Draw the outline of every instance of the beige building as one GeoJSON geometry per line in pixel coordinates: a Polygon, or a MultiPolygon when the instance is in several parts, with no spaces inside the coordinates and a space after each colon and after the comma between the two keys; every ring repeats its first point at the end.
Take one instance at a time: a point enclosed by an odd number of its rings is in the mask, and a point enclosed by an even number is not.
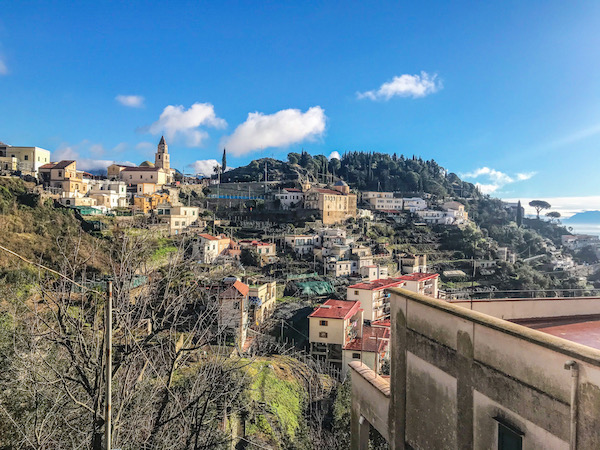
{"type": "Polygon", "coordinates": [[[423,273],[427,272],[427,255],[424,254],[420,255],[404,253],[400,255],[400,269],[402,274],[423,273]]]}
{"type": "Polygon", "coordinates": [[[172,205],[169,203],[162,203],[156,207],[156,213],[161,222],[167,223],[169,226],[169,235],[178,235],[182,233],[190,226],[197,222],[199,215],[199,208],[195,207],[178,205],[172,205]]]}
{"type": "Polygon", "coordinates": [[[357,199],[356,195],[351,193],[347,184],[342,181],[338,181],[332,189],[313,188],[304,193],[304,209],[313,210],[318,210],[320,218],[325,225],[329,225],[343,222],[351,217],[356,217],[357,211],[357,199]]]}
{"type": "Polygon", "coordinates": [[[65,197],[84,196],[88,191],[88,180],[83,177],[84,173],[76,169],[76,161],[72,160],[64,160],[59,162],[44,164],[38,168],[38,174],[44,186],[52,188],[59,189],[65,197]]]}
{"type": "Polygon", "coordinates": [[[265,321],[272,313],[276,304],[277,288],[275,280],[270,282],[259,282],[249,285],[249,295],[248,293],[250,309],[249,314],[250,315],[249,320],[251,324],[259,325],[265,321]]]}
{"type": "Polygon", "coordinates": [[[400,289],[391,288],[391,306],[390,375],[387,379],[359,362],[351,362],[352,379],[352,411],[351,415],[352,449],[368,449],[369,430],[373,426],[388,442],[391,450],[415,448],[430,449],[600,449],[600,346],[597,337],[600,332],[600,298],[508,299],[450,303],[400,289]]]}
{"type": "Polygon", "coordinates": [[[262,266],[273,263],[277,261],[276,245],[274,243],[270,243],[254,240],[242,240],[238,242],[240,249],[252,249],[257,252],[260,258],[262,266]]]}
{"type": "Polygon", "coordinates": [[[140,184],[152,184],[160,186],[173,183],[174,170],[170,168],[170,156],[168,152],[168,146],[162,136],[155,155],[155,163],[145,161],[137,167],[133,167],[115,164],[108,167],[107,172],[108,178],[113,179],[121,180],[129,185],[136,186],[140,184]]]}
{"type": "Polygon", "coordinates": [[[363,318],[363,312],[358,301],[333,300],[329,299],[308,316],[309,320],[309,331],[310,353],[316,359],[329,363],[342,370],[343,358],[343,347],[357,336],[362,336],[363,318]]]}
{"type": "Polygon", "coordinates": [[[224,255],[229,249],[232,243],[230,238],[223,235],[217,236],[213,236],[206,233],[198,235],[193,245],[192,254],[193,254],[193,258],[204,264],[212,264],[216,262],[218,258],[224,255]]]}
{"type": "Polygon", "coordinates": [[[39,168],[43,165],[51,162],[50,157],[50,151],[37,147],[31,147],[13,146],[0,142],[0,171],[19,171],[31,174],[36,175],[39,168]]]}

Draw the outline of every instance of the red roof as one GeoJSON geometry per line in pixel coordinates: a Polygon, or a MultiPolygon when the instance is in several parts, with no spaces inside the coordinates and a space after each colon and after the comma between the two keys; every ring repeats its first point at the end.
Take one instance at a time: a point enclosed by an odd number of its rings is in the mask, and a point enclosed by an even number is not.
{"type": "Polygon", "coordinates": [[[285,191],[290,192],[297,192],[301,193],[302,191],[300,189],[294,188],[285,188],[285,191]]]}
{"type": "Polygon", "coordinates": [[[404,280],[397,278],[388,278],[386,279],[381,279],[375,280],[368,282],[360,283],[347,287],[350,289],[375,290],[379,290],[392,287],[396,287],[400,286],[404,284],[404,280]]]}
{"type": "Polygon", "coordinates": [[[355,314],[360,310],[360,302],[358,301],[335,300],[329,299],[308,316],[310,317],[337,319],[346,319],[353,316],[355,314]]]}
{"type": "Polygon", "coordinates": [[[199,237],[206,238],[204,239],[211,240],[219,240],[219,238],[208,234],[199,234],[199,237]]]}
{"type": "Polygon", "coordinates": [[[239,297],[240,293],[244,297],[248,295],[249,290],[249,286],[245,284],[238,280],[233,283],[233,284],[220,294],[219,298],[234,298],[239,297]]]}
{"type": "Polygon", "coordinates": [[[54,168],[55,164],[56,163],[48,163],[41,166],[40,166],[38,170],[41,169],[50,169],[54,168]]]}
{"type": "Polygon", "coordinates": [[[349,342],[344,346],[344,350],[349,350],[373,352],[382,352],[389,344],[390,331],[389,328],[381,327],[375,327],[364,325],[363,330],[362,338],[360,337],[355,338],[349,342]]]}
{"type": "Polygon", "coordinates": [[[407,281],[422,281],[432,279],[439,277],[439,274],[435,273],[413,273],[411,274],[403,275],[399,277],[399,279],[407,281]]]}
{"type": "Polygon", "coordinates": [[[322,188],[317,188],[316,191],[320,193],[334,195],[343,195],[341,192],[334,190],[322,188]]]}

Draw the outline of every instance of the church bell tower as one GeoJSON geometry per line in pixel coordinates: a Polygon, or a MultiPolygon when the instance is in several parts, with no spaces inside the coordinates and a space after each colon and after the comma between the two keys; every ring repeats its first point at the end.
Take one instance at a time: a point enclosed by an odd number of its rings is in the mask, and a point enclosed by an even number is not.
{"type": "Polygon", "coordinates": [[[161,169],[170,170],[170,159],[169,161],[170,156],[168,152],[168,146],[165,141],[164,136],[162,136],[160,141],[158,145],[157,152],[155,156],[155,167],[161,169]]]}

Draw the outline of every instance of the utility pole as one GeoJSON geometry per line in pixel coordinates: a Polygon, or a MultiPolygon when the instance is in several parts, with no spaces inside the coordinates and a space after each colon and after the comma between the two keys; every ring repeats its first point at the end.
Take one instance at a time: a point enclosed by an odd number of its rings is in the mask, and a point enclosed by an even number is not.
{"type": "Polygon", "coordinates": [[[112,422],[111,417],[112,395],[111,391],[112,381],[112,302],[113,298],[112,287],[112,281],[108,281],[108,292],[105,310],[105,354],[106,358],[105,373],[105,429],[105,450],[111,450],[112,446],[112,422]]]}

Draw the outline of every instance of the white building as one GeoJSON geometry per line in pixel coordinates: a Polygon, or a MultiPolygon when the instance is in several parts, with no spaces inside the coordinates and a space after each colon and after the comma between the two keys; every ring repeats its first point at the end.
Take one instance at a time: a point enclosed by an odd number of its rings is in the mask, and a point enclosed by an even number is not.
{"type": "Polygon", "coordinates": [[[363,192],[362,197],[363,201],[368,203],[372,209],[383,211],[390,210],[406,210],[412,212],[423,210],[427,208],[427,203],[424,199],[417,197],[404,198],[392,192],[363,192]]]}
{"type": "Polygon", "coordinates": [[[281,209],[288,210],[297,208],[302,207],[304,200],[304,193],[300,189],[290,188],[285,188],[279,193],[275,194],[276,199],[280,200],[281,209]]]}
{"type": "Polygon", "coordinates": [[[315,247],[319,242],[319,236],[315,234],[311,235],[297,235],[285,236],[285,245],[293,250],[297,254],[301,255],[312,254],[315,247]]]}

